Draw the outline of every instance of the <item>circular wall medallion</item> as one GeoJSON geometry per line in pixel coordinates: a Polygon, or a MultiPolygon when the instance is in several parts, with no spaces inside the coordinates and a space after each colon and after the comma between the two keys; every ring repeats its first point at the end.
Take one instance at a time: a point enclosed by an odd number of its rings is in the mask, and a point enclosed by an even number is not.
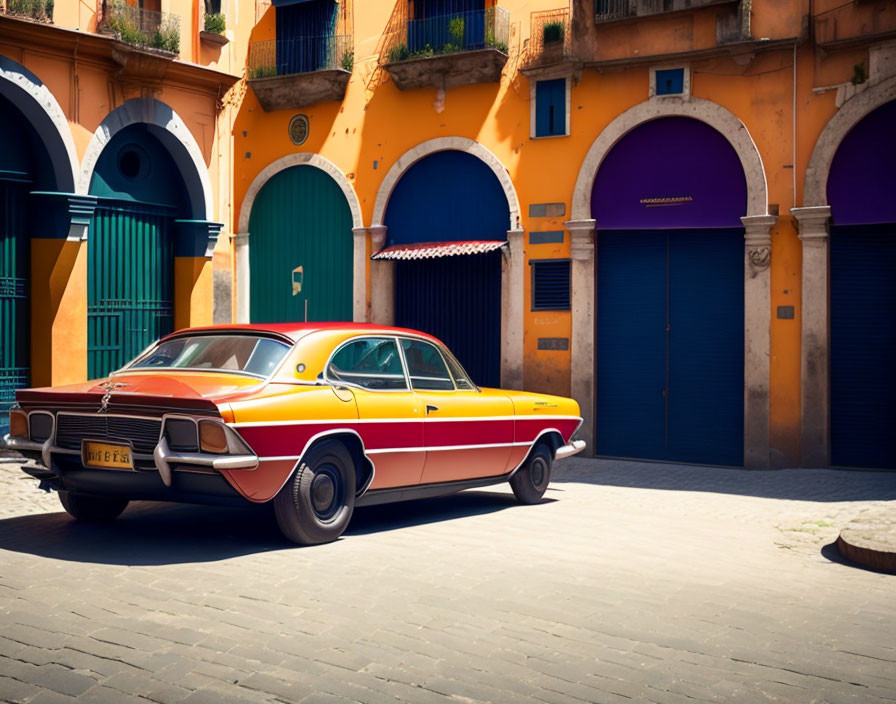
{"type": "Polygon", "coordinates": [[[303,114],[297,114],[290,119],[288,130],[290,139],[296,146],[301,145],[307,140],[310,129],[309,121],[307,116],[303,114]]]}

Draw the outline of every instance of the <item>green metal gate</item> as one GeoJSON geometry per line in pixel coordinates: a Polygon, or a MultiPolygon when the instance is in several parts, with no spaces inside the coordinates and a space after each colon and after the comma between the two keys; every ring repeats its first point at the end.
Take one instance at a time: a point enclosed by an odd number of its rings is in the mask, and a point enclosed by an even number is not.
{"type": "Polygon", "coordinates": [[[88,248],[88,374],[90,378],[100,378],[131,360],[152,342],[173,330],[174,252],[172,232],[173,209],[137,203],[102,200],[96,210],[88,248]]]}
{"type": "Polygon", "coordinates": [[[352,320],[352,266],[353,262],[352,219],[346,198],[337,184],[326,172],[311,166],[297,166],[279,172],[264,185],[253,204],[250,219],[250,315],[252,322],[294,322],[307,319],[311,321],[352,320]]]}
{"type": "Polygon", "coordinates": [[[29,240],[25,231],[25,218],[27,187],[25,183],[0,180],[0,429],[5,433],[8,423],[8,409],[14,402],[15,389],[29,386],[29,322],[28,299],[29,240]]]}

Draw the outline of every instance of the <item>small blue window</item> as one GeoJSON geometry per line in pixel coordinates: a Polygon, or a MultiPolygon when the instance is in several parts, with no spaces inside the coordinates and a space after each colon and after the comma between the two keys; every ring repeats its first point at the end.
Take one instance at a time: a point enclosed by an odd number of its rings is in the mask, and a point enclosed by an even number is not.
{"type": "Polygon", "coordinates": [[[536,82],[536,122],[535,137],[566,135],[566,78],[552,80],[540,81],[536,82]]]}
{"type": "Polygon", "coordinates": [[[655,73],[655,95],[674,95],[684,93],[684,68],[676,68],[678,69],[657,70],[655,73]]]}

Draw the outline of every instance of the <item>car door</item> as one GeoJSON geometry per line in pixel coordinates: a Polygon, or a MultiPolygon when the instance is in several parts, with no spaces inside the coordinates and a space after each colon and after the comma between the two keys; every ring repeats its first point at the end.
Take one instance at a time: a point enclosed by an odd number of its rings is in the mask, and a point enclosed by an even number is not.
{"type": "Polygon", "coordinates": [[[351,391],[357,405],[359,418],[355,427],[362,439],[367,455],[374,465],[374,476],[369,489],[379,489],[415,485],[420,482],[425,459],[422,400],[409,388],[396,338],[387,336],[364,336],[347,341],[335,351],[326,369],[326,380],[338,390],[343,389],[351,391]]]}
{"type": "Polygon", "coordinates": [[[426,454],[422,483],[438,483],[502,475],[506,470],[513,442],[513,406],[506,394],[496,390],[479,390],[471,383],[460,365],[447,351],[428,341],[416,338],[401,338],[401,347],[412,389],[421,400],[423,408],[423,437],[426,454]]]}

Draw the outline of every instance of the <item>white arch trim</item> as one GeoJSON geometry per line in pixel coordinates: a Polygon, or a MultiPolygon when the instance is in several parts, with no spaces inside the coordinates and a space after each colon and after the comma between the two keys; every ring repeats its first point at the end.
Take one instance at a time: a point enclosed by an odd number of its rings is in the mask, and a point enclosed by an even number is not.
{"type": "Polygon", "coordinates": [[[518,197],[507,169],[493,153],[481,144],[471,139],[460,137],[442,137],[423,142],[404,153],[393,165],[387,173],[378,191],[372,219],[372,227],[382,226],[388,202],[395,187],[403,174],[418,161],[433,153],[450,150],[462,151],[475,156],[489,166],[499,181],[507,199],[510,215],[508,230],[519,229],[520,209],[518,197]]]}
{"type": "Polygon", "coordinates": [[[238,224],[238,233],[248,233],[252,206],[258,194],[269,179],[278,173],[294,166],[310,166],[315,167],[325,172],[335,181],[342,191],[350,208],[354,229],[363,227],[360,204],[353,187],[341,169],[329,160],[317,154],[302,152],[288,155],[276,160],[263,169],[255,178],[251,184],[243,200],[240,210],[238,224]]]}
{"type": "Polygon", "coordinates": [[[827,194],[827,183],[833,159],[844,137],[860,120],[879,107],[896,99],[896,75],[864,90],[845,102],[830,120],[822,131],[813,150],[806,172],[803,201],[806,207],[821,206],[828,205],[827,194]]]}
{"type": "Polygon", "coordinates": [[[55,178],[57,190],[63,192],[75,192],[75,180],[78,169],[77,154],[67,119],[60,106],[50,91],[36,76],[23,66],[4,56],[0,56],[0,93],[17,107],[38,133],[49,154],[55,178]]]}
{"type": "Polygon", "coordinates": [[[661,98],[648,100],[631,108],[612,121],[600,134],[590,148],[581,166],[575,186],[571,211],[571,220],[587,220],[591,218],[591,196],[596,175],[603,161],[616,143],[632,129],[645,122],[669,116],[683,116],[698,119],[719,131],[730,143],[739,157],[747,182],[747,216],[766,215],[768,202],[766,175],[760,154],[745,125],[732,113],[716,103],[702,99],[661,98]]]}
{"type": "Polygon", "coordinates": [[[92,176],[98,160],[104,148],[119,131],[133,124],[145,124],[149,126],[151,133],[161,141],[173,158],[185,181],[194,219],[212,219],[214,211],[211,183],[207,167],[201,149],[189,129],[177,113],[168,105],[152,98],[135,98],[127,101],[107,115],[94,133],[81,163],[78,185],[78,192],[88,194],[92,176]]]}

